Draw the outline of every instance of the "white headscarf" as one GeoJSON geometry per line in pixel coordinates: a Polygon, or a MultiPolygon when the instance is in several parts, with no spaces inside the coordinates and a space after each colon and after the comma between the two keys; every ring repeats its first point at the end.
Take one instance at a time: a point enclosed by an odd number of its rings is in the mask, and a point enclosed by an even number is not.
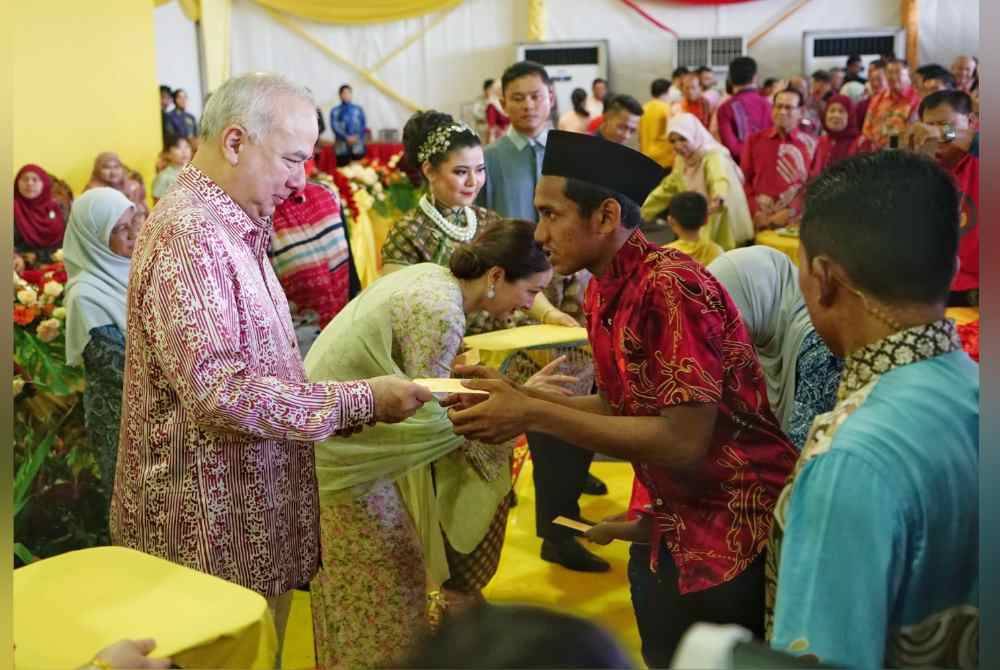
{"type": "Polygon", "coordinates": [[[111,252],[109,244],[112,231],[119,218],[134,205],[125,195],[113,188],[99,187],[87,191],[74,201],[64,237],[63,253],[68,277],[66,299],[66,358],[69,365],[80,365],[82,354],[91,337],[90,330],[102,326],[112,324],[126,334],[126,294],[131,260],[111,252]]]}
{"type": "Polygon", "coordinates": [[[804,340],[814,329],[801,295],[798,280],[798,270],[788,257],[779,251],[762,245],[728,251],[709,264],[708,269],[724,286],[739,309],[758,353],[766,377],[768,396],[772,410],[786,432],[793,414],[796,383],[796,369],[799,353],[804,340]]]}
{"type": "MultiPolygon", "coordinates": [[[[686,190],[699,192],[709,200],[712,196],[708,192],[704,161],[710,153],[716,152],[721,155],[729,184],[729,192],[726,198],[727,224],[736,243],[741,244],[752,239],[754,235],[753,224],[743,188],[744,175],[726,147],[719,143],[696,117],[688,112],[671,116],[668,126],[668,134],[675,133],[686,139],[693,152],[691,156],[683,158],[678,155],[677,160],[683,162],[683,174],[686,190]]],[[[676,161],[674,169],[679,169],[676,161]]]]}

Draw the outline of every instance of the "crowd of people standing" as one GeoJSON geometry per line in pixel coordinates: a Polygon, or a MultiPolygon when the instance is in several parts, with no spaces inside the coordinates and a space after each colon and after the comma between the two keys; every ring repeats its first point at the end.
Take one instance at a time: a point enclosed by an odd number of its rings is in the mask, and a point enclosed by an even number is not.
{"type": "MultiPolygon", "coordinates": [[[[382,276],[361,293],[352,272],[341,198],[311,163],[320,131],[310,91],[277,74],[234,76],[213,93],[199,120],[187,112],[187,94],[161,87],[164,149],[148,212],[144,182],[112,153],[98,155],[88,188],[66,211],[44,169],[25,165],[15,184],[15,251],[43,255],[62,247],[68,271],[67,360],[86,367],[88,431],[105,456],[112,541],[236,582],[267,597],[282,640],[294,588],[311,585],[317,660],[321,667],[388,667],[406,662],[440,619],[481,607],[483,589],[497,572],[512,495],[511,455],[516,438],[525,433],[532,458],[540,558],[585,573],[611,567],[555,517],[580,518],[580,494],[607,490],[588,470],[595,453],[628,461],[636,468],[631,503],[625,516],[592,525],[587,541],[630,540],[628,579],[644,657],[649,667],[667,667],[686,629],[698,621],[739,624],[777,649],[851,667],[928,663],[974,668],[978,607],[978,369],[962,350],[945,307],[978,304],[978,79],[974,60],[911,69],[898,57],[861,62],[760,88],[756,61],[742,56],[731,63],[723,95],[709,67],[653,80],[648,103],[611,91],[603,78],[572,94],[573,108],[554,120],[553,84],[544,66],[523,60],[484,84],[486,136],[438,110],[418,111],[404,127],[405,159],[424,188],[417,208],[396,222],[382,249],[382,276]],[[462,361],[465,335],[531,323],[586,327],[588,344],[544,361],[526,358],[508,375],[462,361]],[[752,242],[763,230],[792,228],[801,239],[797,261],[752,242]],[[313,304],[322,333],[305,354],[291,319],[295,304],[313,304]],[[465,377],[469,392],[438,399],[413,379],[465,377]],[[666,247],[651,244],[642,229],[661,218],[678,239],[666,247]]],[[[339,163],[364,156],[367,123],[347,84],[330,116],[339,163]]]]}

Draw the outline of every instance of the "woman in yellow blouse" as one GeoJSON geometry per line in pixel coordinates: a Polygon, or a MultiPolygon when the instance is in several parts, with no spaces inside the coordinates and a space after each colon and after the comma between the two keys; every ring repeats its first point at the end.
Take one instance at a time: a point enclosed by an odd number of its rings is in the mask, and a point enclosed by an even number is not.
{"type": "Polygon", "coordinates": [[[685,112],[671,117],[668,127],[668,137],[675,150],[675,161],[672,171],[648,197],[641,209],[643,220],[652,221],[668,209],[674,196],[685,191],[699,192],[709,200],[709,223],[700,231],[703,239],[712,240],[726,251],[749,241],[753,238],[753,225],[742,184],[742,174],[727,149],[717,142],[696,117],[685,112]]]}

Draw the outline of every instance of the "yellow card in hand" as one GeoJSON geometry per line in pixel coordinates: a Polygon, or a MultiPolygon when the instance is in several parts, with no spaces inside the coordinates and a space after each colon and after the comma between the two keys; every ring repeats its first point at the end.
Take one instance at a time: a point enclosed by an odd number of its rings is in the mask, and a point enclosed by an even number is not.
{"type": "Polygon", "coordinates": [[[557,516],[553,521],[553,523],[559,525],[583,532],[586,532],[593,527],[589,525],[563,516],[557,516]]]}
{"type": "Polygon", "coordinates": [[[438,394],[475,394],[488,395],[487,391],[471,389],[466,387],[462,384],[463,379],[443,378],[426,378],[422,379],[412,379],[413,382],[425,387],[433,393],[438,394]]]}
{"type": "Polygon", "coordinates": [[[479,349],[471,348],[456,357],[453,365],[472,366],[479,365],[481,359],[479,349]]]}

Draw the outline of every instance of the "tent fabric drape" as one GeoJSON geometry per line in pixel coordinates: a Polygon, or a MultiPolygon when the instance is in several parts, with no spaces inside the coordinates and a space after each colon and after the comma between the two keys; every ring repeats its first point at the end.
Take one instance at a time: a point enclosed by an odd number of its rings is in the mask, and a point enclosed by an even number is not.
{"type": "MultiPolygon", "coordinates": [[[[177,0],[186,17],[193,22],[199,21],[201,17],[201,0],[177,0]]],[[[154,6],[158,7],[174,1],[175,0],[154,0],[154,6]]]]}
{"type": "Polygon", "coordinates": [[[201,5],[201,17],[202,44],[204,59],[204,81],[207,92],[213,92],[230,77],[231,67],[232,0],[199,0],[201,5]]]}
{"type": "Polygon", "coordinates": [[[361,2],[329,2],[329,0],[256,0],[259,5],[300,18],[321,23],[350,24],[364,24],[388,22],[417,17],[444,9],[449,9],[461,4],[464,0],[365,0],[361,2]]]}

